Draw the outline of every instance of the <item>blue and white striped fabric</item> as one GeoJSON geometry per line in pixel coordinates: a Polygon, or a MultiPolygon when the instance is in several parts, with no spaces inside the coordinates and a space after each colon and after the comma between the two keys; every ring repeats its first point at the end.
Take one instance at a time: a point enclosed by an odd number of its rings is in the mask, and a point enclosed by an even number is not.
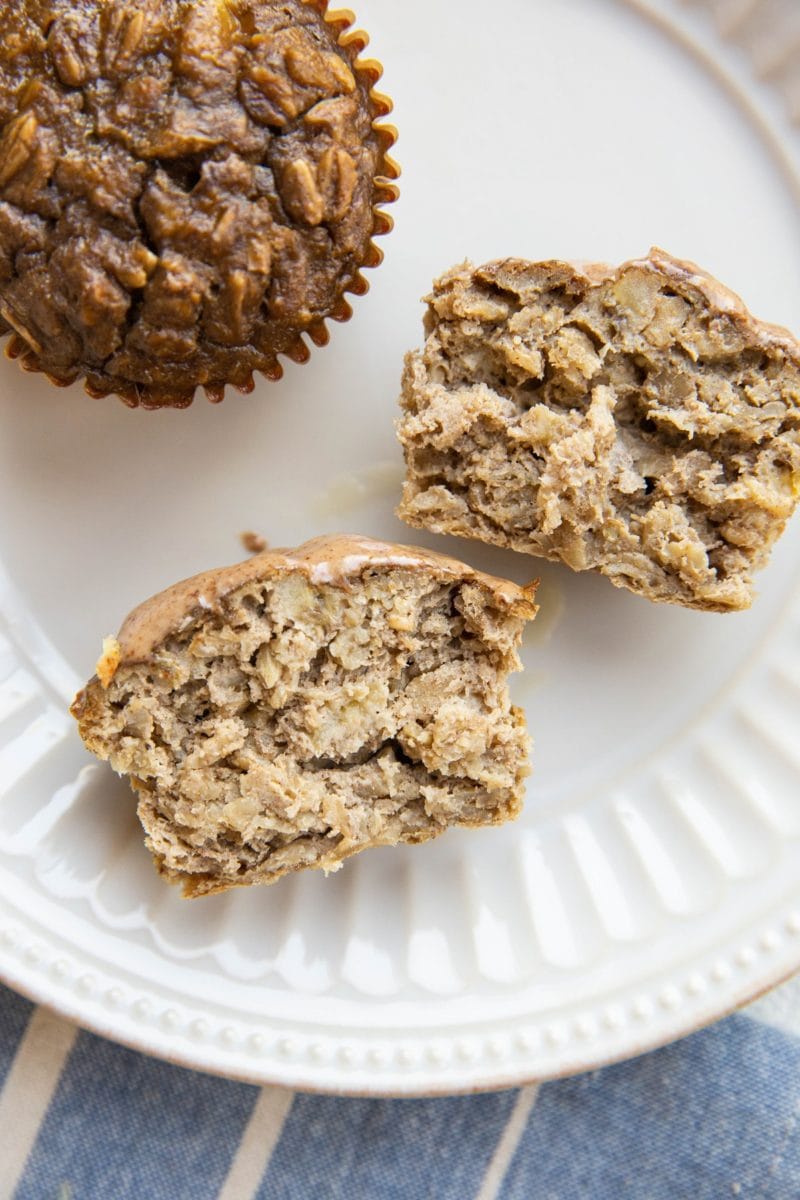
{"type": "Polygon", "coordinates": [[[432,1099],[379,1100],[318,1097],[229,1082],[156,1061],[87,1034],[0,987],[0,1197],[18,1200],[323,1200],[724,1200],[800,1200],[800,987],[796,982],[768,1001],[654,1054],[568,1080],[486,1095],[432,1099]]]}

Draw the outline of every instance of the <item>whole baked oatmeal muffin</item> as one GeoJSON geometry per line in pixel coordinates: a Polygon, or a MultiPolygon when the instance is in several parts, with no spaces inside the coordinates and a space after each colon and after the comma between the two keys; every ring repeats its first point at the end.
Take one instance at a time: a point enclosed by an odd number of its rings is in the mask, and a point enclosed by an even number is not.
{"type": "Polygon", "coordinates": [[[372,89],[382,70],[376,62],[359,60],[367,35],[346,31],[354,18],[347,12],[328,14],[323,0],[18,0],[0,10],[0,331],[13,334],[8,350],[27,369],[45,372],[58,385],[83,377],[90,395],[118,394],[128,405],[186,407],[200,385],[212,400],[222,399],[226,383],[251,391],[254,371],[280,378],[279,353],[301,363],[310,356],[304,333],[318,346],[328,341],[325,319],[346,320],[352,313],[344,294],[368,290],[359,269],[382,260],[371,238],[392,228],[379,205],[395,198],[397,169],[387,154],[396,133],[378,122],[392,106],[372,89]]]}
{"type": "Polygon", "coordinates": [[[496,824],[518,815],[530,748],[522,712],[510,704],[506,675],[520,666],[516,651],[525,622],[535,616],[534,589],[482,574],[444,555],[355,537],[333,536],[315,539],[294,550],[275,550],[180,583],[143,604],[127,618],[117,639],[107,639],[96,675],[76,698],[72,709],[87,747],[131,781],[139,796],[138,812],[159,871],[193,897],[251,883],[271,883],[287,872],[309,867],[335,870],[346,857],[371,846],[423,842],[451,827],[496,824]]]}
{"type": "Polygon", "coordinates": [[[428,298],[425,350],[407,356],[399,431],[408,469],[399,515],[412,526],[469,537],[565,563],[576,570],[597,569],[615,584],[651,599],[719,613],[748,608],[754,596],[752,573],[764,566],[800,496],[800,345],[787,331],[755,320],[738,297],[694,265],[653,249],[647,258],[614,267],[553,261],[534,264],[511,258],[474,269],[468,263],[444,274],[428,298]]]}

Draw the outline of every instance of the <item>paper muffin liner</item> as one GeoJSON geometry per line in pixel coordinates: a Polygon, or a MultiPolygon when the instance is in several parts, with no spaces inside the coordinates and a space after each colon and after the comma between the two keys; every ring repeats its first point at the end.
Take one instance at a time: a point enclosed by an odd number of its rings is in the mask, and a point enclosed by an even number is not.
{"type": "MultiPolygon", "coordinates": [[[[373,177],[372,230],[363,258],[351,280],[344,288],[330,311],[299,332],[293,343],[275,355],[273,362],[250,372],[249,378],[237,383],[192,384],[184,394],[175,394],[168,403],[140,394],[140,385],[134,382],[107,388],[99,388],[83,378],[84,391],[93,398],[101,399],[111,395],[117,397],[128,407],[154,410],[164,408],[187,408],[192,404],[198,391],[202,389],[211,403],[221,403],[229,386],[243,395],[251,393],[256,385],[256,374],[276,383],[283,377],[284,369],[279,359],[283,357],[298,365],[306,364],[312,355],[306,336],[316,348],[324,347],[331,340],[327,321],[348,322],[354,313],[346,295],[361,297],[369,291],[369,283],[361,273],[365,269],[374,269],[382,263],[384,255],[373,239],[390,233],[395,223],[384,207],[398,199],[400,193],[396,181],[400,175],[400,168],[389,152],[397,140],[398,130],[383,120],[393,109],[392,100],[374,87],[383,75],[383,66],[377,59],[360,57],[369,43],[369,36],[365,31],[352,28],[357,17],[350,9],[329,10],[329,0],[301,0],[305,4],[316,11],[335,32],[337,46],[344,51],[354,75],[368,84],[367,94],[372,118],[371,126],[378,143],[378,169],[373,177]]],[[[55,387],[68,387],[83,377],[80,371],[69,378],[53,376],[39,365],[37,353],[13,327],[4,348],[6,357],[17,362],[25,372],[43,374],[55,387]]]]}

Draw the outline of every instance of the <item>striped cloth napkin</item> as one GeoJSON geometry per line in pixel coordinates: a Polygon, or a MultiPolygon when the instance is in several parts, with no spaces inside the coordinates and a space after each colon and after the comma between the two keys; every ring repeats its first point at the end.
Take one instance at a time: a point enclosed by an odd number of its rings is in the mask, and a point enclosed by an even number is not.
{"type": "Polygon", "coordinates": [[[742,1013],[656,1053],[567,1080],[491,1094],[433,1099],[352,1099],[303,1095],[278,1087],[258,1088],[185,1070],[147,1057],[86,1033],[0,987],[0,1197],[24,1200],[466,1200],[800,1200],[800,978],[742,1013]]]}

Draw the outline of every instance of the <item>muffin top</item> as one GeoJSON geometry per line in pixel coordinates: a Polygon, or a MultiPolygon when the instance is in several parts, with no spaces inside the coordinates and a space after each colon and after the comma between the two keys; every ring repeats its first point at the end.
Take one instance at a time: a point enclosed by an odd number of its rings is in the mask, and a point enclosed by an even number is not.
{"type": "Polygon", "coordinates": [[[376,204],[393,199],[395,167],[385,155],[395,133],[374,123],[391,105],[371,90],[381,68],[355,60],[367,40],[362,34],[343,35],[351,16],[325,17],[326,0],[28,0],[0,11],[0,313],[24,366],[66,384],[83,375],[91,395],[119,394],[130,405],[184,407],[201,385],[212,400],[222,399],[226,382],[249,391],[254,370],[280,378],[279,352],[301,362],[309,356],[302,332],[321,345],[327,340],[324,318],[345,319],[351,314],[343,293],[367,290],[358,269],[381,261],[370,238],[391,226],[376,204]]]}

